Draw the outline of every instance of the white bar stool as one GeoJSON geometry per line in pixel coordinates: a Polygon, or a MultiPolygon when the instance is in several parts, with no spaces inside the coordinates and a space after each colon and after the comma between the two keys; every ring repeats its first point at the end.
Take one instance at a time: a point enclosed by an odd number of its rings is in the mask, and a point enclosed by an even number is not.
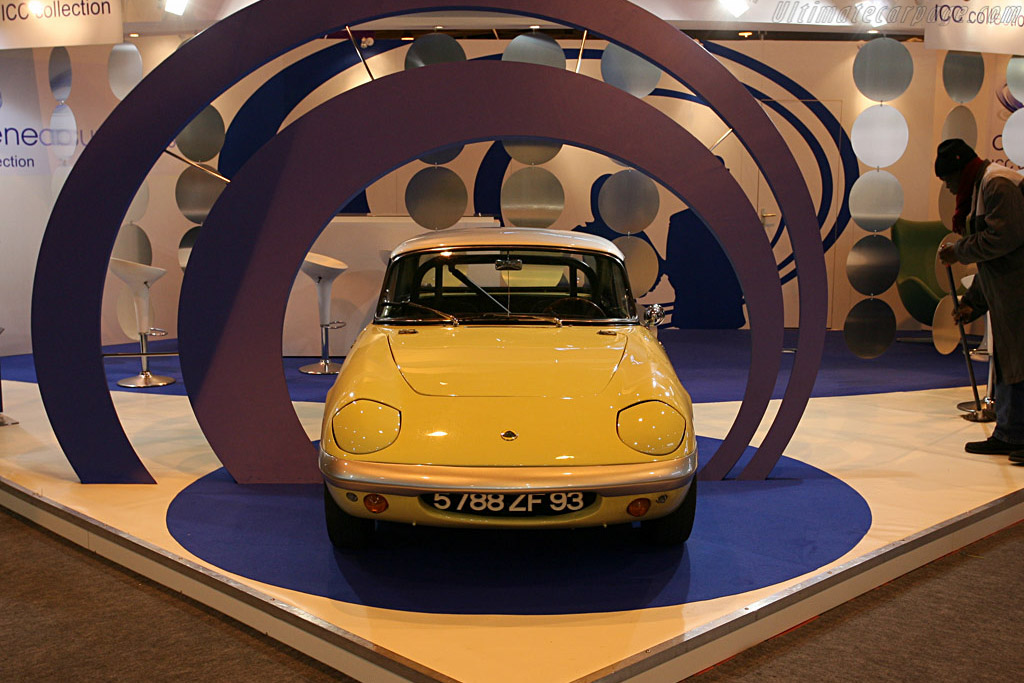
{"type": "MultiPolygon", "coordinates": [[[[0,390],[0,427],[5,426],[9,426],[19,424],[18,421],[3,414],[2,388],[0,390]]],[[[2,334],[5,328],[0,327],[0,334],[2,334]]]]}
{"type": "Polygon", "coordinates": [[[166,386],[175,382],[174,378],[151,374],[148,365],[148,336],[165,336],[165,331],[151,327],[149,314],[150,310],[150,286],[166,273],[165,269],[116,258],[110,258],[110,269],[116,276],[126,283],[132,292],[141,349],[141,371],[138,375],[118,380],[117,385],[128,388],[141,388],[166,386]]]}
{"type": "Polygon", "coordinates": [[[329,330],[344,327],[346,323],[342,321],[332,321],[330,308],[332,288],[335,278],[349,268],[344,262],[324,255],[311,252],[305,257],[300,269],[316,283],[321,333],[321,360],[315,363],[302,366],[298,369],[305,374],[320,375],[329,375],[338,374],[341,364],[330,361],[329,346],[329,330]]]}

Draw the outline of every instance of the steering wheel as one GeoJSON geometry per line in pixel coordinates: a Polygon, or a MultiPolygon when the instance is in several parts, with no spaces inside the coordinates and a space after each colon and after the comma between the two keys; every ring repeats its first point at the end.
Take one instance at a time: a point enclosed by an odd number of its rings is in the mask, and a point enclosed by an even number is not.
{"type": "Polygon", "coordinates": [[[549,315],[586,318],[595,317],[608,317],[601,306],[591,300],[573,296],[567,296],[555,300],[547,304],[541,313],[549,315]]]}

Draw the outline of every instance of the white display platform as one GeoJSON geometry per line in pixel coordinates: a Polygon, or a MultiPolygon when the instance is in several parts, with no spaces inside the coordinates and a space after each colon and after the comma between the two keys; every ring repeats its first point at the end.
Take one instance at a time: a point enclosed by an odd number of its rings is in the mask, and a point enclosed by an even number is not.
{"type": "MultiPolygon", "coordinates": [[[[854,488],[869,504],[874,518],[868,534],[842,558],[813,572],[755,591],[684,605],[611,613],[533,616],[425,614],[368,607],[290,591],[227,573],[189,553],[168,532],[165,520],[168,504],[183,488],[220,466],[200,433],[185,397],[117,392],[112,396],[126,430],[158,485],[81,485],[60,453],[33,384],[4,381],[5,412],[22,424],[0,428],[0,504],[81,545],[204,603],[361,680],[518,681],[678,681],[889,580],[1024,518],[1024,468],[1011,465],[1004,456],[980,456],[963,453],[963,441],[985,438],[992,427],[963,421],[954,406],[970,392],[967,388],[813,399],[786,455],[829,472],[854,488]]],[[[723,438],[739,406],[735,403],[695,404],[695,419],[700,435],[723,438]]],[[[319,427],[321,405],[297,402],[296,411],[313,439],[319,427]]]]}

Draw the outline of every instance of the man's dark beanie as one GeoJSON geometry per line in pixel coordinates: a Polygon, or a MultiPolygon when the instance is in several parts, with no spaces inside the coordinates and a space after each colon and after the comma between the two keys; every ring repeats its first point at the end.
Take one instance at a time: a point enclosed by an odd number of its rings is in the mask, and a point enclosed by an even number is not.
{"type": "Polygon", "coordinates": [[[941,178],[960,171],[972,160],[977,156],[975,152],[964,140],[958,138],[945,140],[938,145],[935,163],[935,175],[941,178]]]}

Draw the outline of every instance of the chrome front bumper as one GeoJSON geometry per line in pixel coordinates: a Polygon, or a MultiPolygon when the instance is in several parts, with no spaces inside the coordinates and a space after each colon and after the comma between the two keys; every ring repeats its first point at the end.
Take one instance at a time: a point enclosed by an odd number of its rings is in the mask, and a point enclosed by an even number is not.
{"type": "Polygon", "coordinates": [[[319,452],[319,467],[329,485],[346,490],[385,493],[410,496],[438,492],[498,492],[502,493],[564,491],[592,491],[604,496],[622,496],[673,490],[685,486],[692,480],[696,467],[696,451],[683,458],[658,462],[617,465],[567,467],[549,466],[513,467],[501,466],[489,467],[394,464],[356,461],[330,455],[321,448],[319,452]]]}

